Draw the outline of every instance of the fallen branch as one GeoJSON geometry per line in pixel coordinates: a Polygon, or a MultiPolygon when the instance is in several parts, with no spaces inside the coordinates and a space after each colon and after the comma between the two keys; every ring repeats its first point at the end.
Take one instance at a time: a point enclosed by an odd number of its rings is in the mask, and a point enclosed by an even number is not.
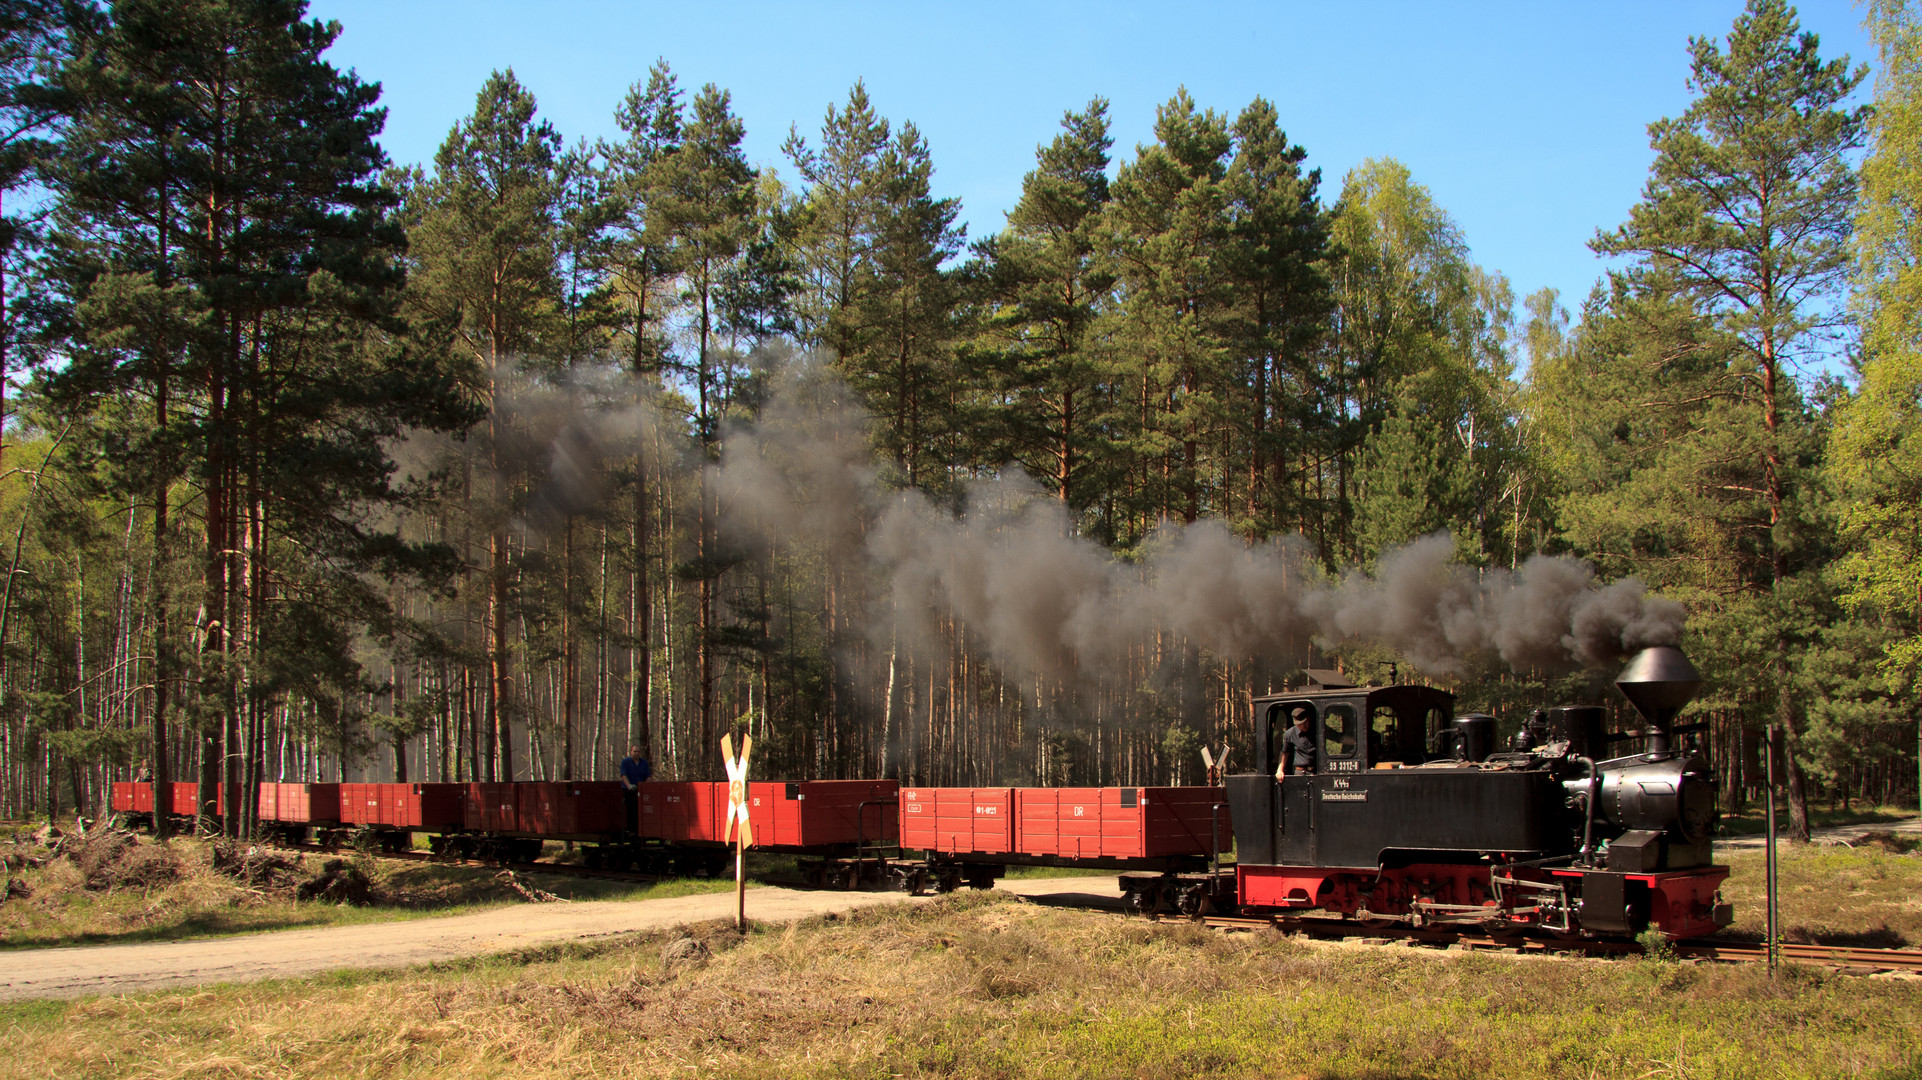
{"type": "Polygon", "coordinates": [[[528,902],[535,903],[558,902],[571,902],[566,898],[522,882],[512,869],[504,869],[495,876],[496,880],[528,902]]]}

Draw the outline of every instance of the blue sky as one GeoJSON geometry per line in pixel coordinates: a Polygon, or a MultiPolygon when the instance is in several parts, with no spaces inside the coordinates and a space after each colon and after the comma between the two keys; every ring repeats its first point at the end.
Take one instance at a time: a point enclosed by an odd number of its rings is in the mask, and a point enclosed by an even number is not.
{"type": "MultiPolygon", "coordinates": [[[[1724,36],[1743,5],[1737,0],[1481,3],[1218,4],[1024,3],[957,4],[500,2],[489,0],[313,0],[311,14],[344,25],[329,59],[383,85],[389,119],[384,144],[396,162],[426,164],[492,69],[512,66],[565,138],[612,136],[614,106],[657,57],[666,58],[688,90],[711,81],[731,91],[753,161],[793,174],[778,150],[792,123],[809,135],[859,77],[882,115],[920,126],[933,152],[937,194],[959,196],[971,238],[999,230],[1038,145],[1054,137],[1062,114],[1099,94],[1110,99],[1117,158],[1149,140],[1155,106],[1185,84],[1201,105],[1233,114],[1258,94],[1277,104],[1285,130],[1323,173],[1323,198],[1332,202],[1348,169],[1373,156],[1400,158],[1460,224],[1477,262],[1508,275],[1519,297],[1551,285],[1575,308],[1603,269],[1584,245],[1598,227],[1614,227],[1638,197],[1650,162],[1646,125],[1687,108],[1688,36],[1724,36]]],[[[1873,60],[1858,8],[1841,0],[1798,5],[1803,28],[1821,35],[1823,56],[1873,60]]]]}

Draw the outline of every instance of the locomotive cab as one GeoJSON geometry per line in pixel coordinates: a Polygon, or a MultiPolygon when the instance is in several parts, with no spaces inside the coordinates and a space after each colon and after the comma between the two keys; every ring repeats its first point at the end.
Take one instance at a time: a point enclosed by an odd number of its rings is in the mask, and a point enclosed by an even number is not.
{"type": "Polygon", "coordinates": [[[1451,756],[1449,734],[1453,728],[1453,694],[1427,687],[1399,685],[1386,687],[1337,687],[1261,698],[1254,701],[1255,717],[1254,773],[1278,776],[1291,772],[1283,765],[1283,738],[1298,711],[1308,715],[1317,758],[1314,770],[1319,775],[1418,765],[1438,756],[1451,756]]]}
{"type": "Polygon", "coordinates": [[[1385,687],[1338,687],[1262,698],[1255,701],[1255,772],[1225,779],[1241,865],[1373,868],[1412,862],[1479,860],[1484,852],[1537,855],[1550,853],[1567,825],[1551,812],[1565,801],[1546,774],[1521,771],[1491,773],[1464,768],[1486,754],[1492,739],[1475,717],[1454,718],[1452,695],[1436,688],[1402,685],[1385,687]],[[1315,751],[1313,770],[1293,770],[1282,739],[1296,716],[1306,714],[1315,751]]]}

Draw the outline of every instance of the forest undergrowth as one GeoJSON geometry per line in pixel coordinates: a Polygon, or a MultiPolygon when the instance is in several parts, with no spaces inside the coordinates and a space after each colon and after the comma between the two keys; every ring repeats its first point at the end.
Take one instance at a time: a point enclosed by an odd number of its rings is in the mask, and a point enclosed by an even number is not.
{"type": "Polygon", "coordinates": [[[25,831],[0,844],[5,877],[0,887],[0,949],[171,940],[317,926],[331,926],[461,914],[550,896],[563,900],[635,900],[728,889],[733,883],[702,879],[636,883],[471,865],[402,861],[358,853],[310,853],[222,840],[175,839],[163,846],[146,837],[98,825],[88,832],[25,831]]]}

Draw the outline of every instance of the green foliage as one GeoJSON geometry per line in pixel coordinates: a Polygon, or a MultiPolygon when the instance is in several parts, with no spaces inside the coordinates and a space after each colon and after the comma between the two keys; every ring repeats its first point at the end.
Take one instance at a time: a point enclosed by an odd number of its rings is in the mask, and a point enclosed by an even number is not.
{"type": "Polygon", "coordinates": [[[414,264],[414,296],[427,310],[455,325],[482,379],[505,358],[534,347],[553,320],[560,290],[556,279],[555,174],[562,140],[550,123],[535,120],[536,100],[510,70],[493,72],[478,93],[474,113],[457,123],[435,155],[435,176],[413,192],[419,204],[409,212],[419,221],[410,232],[410,256],[414,264]]]}
{"type": "Polygon", "coordinates": [[[1168,784],[1179,785],[1187,778],[1199,775],[1199,767],[1195,764],[1199,759],[1201,744],[1200,736],[1191,726],[1175,722],[1165,729],[1159,747],[1168,776],[1168,784]]]}
{"type": "Polygon", "coordinates": [[[1849,212],[1857,181],[1848,154],[1860,146],[1869,106],[1843,107],[1867,71],[1842,59],[1823,61],[1816,35],[1802,32],[1784,0],[1751,0],[1731,30],[1725,51],[1713,38],[1691,38],[1691,84],[1697,96],[1683,115],[1649,125],[1656,157],[1643,198],[1620,229],[1598,235],[1593,245],[1599,253],[1642,255],[1742,349],[1765,379],[1790,358],[1801,337],[1831,323],[1815,303],[1838,286],[1848,264],[1849,212]]]}
{"type": "Polygon", "coordinates": [[[1109,128],[1106,99],[1094,98],[1083,111],[1064,113],[1061,133],[1036,153],[1036,167],[1023,178],[1021,198],[1009,213],[1006,231],[979,243],[987,305],[980,348],[998,367],[999,390],[1010,403],[1000,432],[1008,455],[1076,512],[1088,510],[1100,486],[1100,471],[1115,451],[1099,422],[1104,385],[1102,355],[1092,334],[1112,278],[1095,258],[1102,209],[1108,200],[1109,128]]]}
{"type": "Polygon", "coordinates": [[[1109,418],[1121,445],[1122,469],[1135,477],[1126,496],[1128,526],[1115,537],[1118,544],[1130,548],[1143,539],[1151,522],[1173,518],[1193,522],[1205,513],[1224,514],[1223,489],[1204,454],[1221,445],[1218,433],[1226,418],[1230,355],[1224,325],[1231,297],[1227,267],[1213,257],[1229,233],[1227,170],[1233,145],[1226,116],[1199,107],[1184,88],[1157,109],[1153,143],[1137,147],[1136,156],[1119,167],[1104,212],[1101,255],[1116,284],[1117,295],[1109,329],[1117,367],[1113,376],[1116,392],[1109,418]]]}
{"type": "Polygon", "coordinates": [[[1635,937],[1637,943],[1642,946],[1645,958],[1651,962],[1659,964],[1673,963],[1676,958],[1676,953],[1667,935],[1658,929],[1652,928],[1635,937]]]}
{"type": "Polygon", "coordinates": [[[1922,533],[1922,377],[1922,329],[1915,314],[1922,309],[1922,232],[1915,223],[1922,208],[1922,85],[1922,29],[1914,9],[1904,2],[1877,5],[1869,23],[1882,56],[1871,152],[1862,169],[1862,197],[1856,219],[1857,305],[1864,322],[1859,392],[1839,406],[1829,468],[1839,494],[1841,528],[1852,549],[1839,567],[1850,588],[1844,600],[1864,616],[1879,613],[1905,627],[1905,634],[1887,644],[1887,673],[1901,691],[1913,691],[1922,669],[1922,533]]]}
{"type": "Polygon", "coordinates": [[[1471,264],[1460,230],[1402,164],[1389,160],[1365,162],[1347,177],[1331,235],[1341,254],[1336,277],[1344,392],[1353,403],[1340,438],[1360,444],[1352,486],[1355,555],[1370,564],[1384,550],[1436,531],[1453,530],[1469,558],[1512,565],[1517,560],[1502,503],[1518,497],[1519,438],[1514,417],[1512,367],[1507,355],[1513,300],[1506,281],[1471,264]]]}

